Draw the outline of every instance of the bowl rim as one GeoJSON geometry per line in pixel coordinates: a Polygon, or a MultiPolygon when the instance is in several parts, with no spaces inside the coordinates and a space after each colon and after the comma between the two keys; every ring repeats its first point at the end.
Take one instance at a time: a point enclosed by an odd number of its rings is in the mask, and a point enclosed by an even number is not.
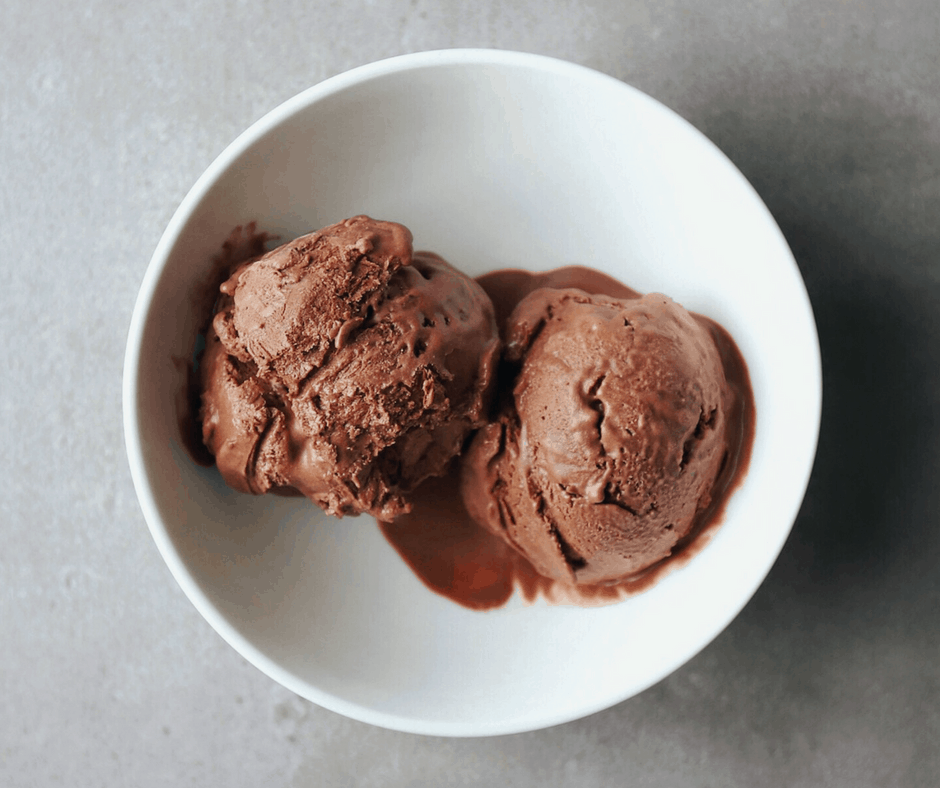
{"type": "Polygon", "coordinates": [[[728,157],[688,121],[646,93],[616,78],[589,67],[544,55],[500,49],[463,48],[431,50],[396,56],[362,65],[328,78],[296,94],[261,116],[224,148],[197,179],[174,212],[147,265],[131,317],[124,358],[122,392],[125,447],[134,486],[146,523],[161,555],[181,589],[211,627],[245,659],[281,685],[323,707],[353,719],[389,729],[416,734],[461,737],[501,735],[541,729],[582,718],[617,704],[657,683],[700,652],[734,620],[765,579],[788,538],[806,493],[817,451],[822,407],[822,368],[818,333],[805,283],[782,232],[756,191],[728,157]],[[197,207],[232,164],[256,142],[297,113],[326,98],[373,79],[412,70],[461,65],[511,66],[609,83],[668,114],[702,138],[730,166],[766,213],[795,271],[812,331],[814,358],[807,360],[807,370],[811,373],[813,426],[811,449],[788,520],[791,524],[768,559],[767,569],[734,610],[729,610],[725,624],[691,653],[685,653],[639,689],[614,695],[604,701],[585,705],[574,713],[569,711],[520,720],[465,723],[425,721],[377,710],[339,697],[304,682],[274,661],[231,625],[194,579],[172,541],[158,508],[145,464],[138,407],[142,339],[150,316],[157,287],[174,246],[197,207]]]}

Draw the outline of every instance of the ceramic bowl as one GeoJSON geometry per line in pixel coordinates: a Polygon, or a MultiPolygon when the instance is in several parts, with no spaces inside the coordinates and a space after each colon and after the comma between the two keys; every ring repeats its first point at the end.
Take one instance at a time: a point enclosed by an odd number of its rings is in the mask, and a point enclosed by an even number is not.
{"type": "Polygon", "coordinates": [[[616,704],[656,683],[699,652],[736,616],[762,582],[785,542],[803,497],[815,453],[821,406],[820,355],[810,303],[793,257],[775,222],[751,186],[723,154],[691,125],[645,94],[604,74],[553,59],[504,51],[454,50],[402,56],[354,69],[306,90],[253,124],[208,167],[177,210],[158,245],[143,281],[129,333],[124,377],[124,414],[127,452],[139,500],[156,545],[184,592],[214,629],[253,665],[300,696],[352,718],[402,731],[451,736],[480,736],[525,731],[569,721],[616,704]],[[638,290],[665,292],[689,309],[718,320],[736,339],[750,370],[758,416],[750,470],[727,506],[724,522],[702,551],[647,591],[610,606],[591,609],[511,600],[502,608],[478,613],[433,593],[418,580],[367,517],[332,520],[304,499],[246,496],[228,489],[214,468],[195,464],[180,439],[178,400],[203,314],[192,306],[222,244],[235,226],[250,223],[285,240],[359,213],[403,223],[413,231],[416,247],[434,250],[472,276],[504,266],[542,270],[574,263],[598,268],[638,290]]]}

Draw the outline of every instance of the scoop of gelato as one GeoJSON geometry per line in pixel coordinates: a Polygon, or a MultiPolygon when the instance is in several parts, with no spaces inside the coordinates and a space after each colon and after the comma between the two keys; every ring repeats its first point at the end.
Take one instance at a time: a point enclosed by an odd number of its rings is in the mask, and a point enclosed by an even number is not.
{"type": "Polygon", "coordinates": [[[239,267],[223,285],[200,366],[202,437],[229,486],[251,494],[294,488],[335,516],[367,512],[387,521],[408,510],[407,494],[428,477],[443,474],[471,431],[483,424],[493,389],[500,344],[490,300],[480,286],[433,253],[413,253],[411,232],[401,225],[358,216],[297,239],[239,267]]]}
{"type": "Polygon", "coordinates": [[[493,421],[478,432],[463,461],[461,487],[466,508],[477,521],[521,552],[541,574],[571,584],[606,584],[619,582],[665,559],[690,531],[711,501],[714,484],[727,458],[726,415],[732,395],[725,378],[721,358],[709,329],[668,297],[654,293],[634,300],[592,296],[581,290],[540,288],[521,300],[506,324],[506,360],[514,366],[515,382],[493,421]]]}

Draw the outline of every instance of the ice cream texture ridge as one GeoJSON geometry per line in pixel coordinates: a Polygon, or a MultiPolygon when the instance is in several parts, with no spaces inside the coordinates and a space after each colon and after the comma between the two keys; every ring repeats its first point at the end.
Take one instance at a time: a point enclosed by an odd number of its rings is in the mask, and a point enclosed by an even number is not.
{"type": "MultiPolygon", "coordinates": [[[[221,285],[199,367],[201,436],[228,485],[245,493],[298,491],[332,515],[367,513],[378,518],[387,537],[430,587],[472,607],[453,590],[428,581],[403,545],[427,562],[427,550],[407,523],[446,530],[449,516],[408,515],[430,485],[449,484],[478,529],[548,581],[572,588],[608,587],[634,579],[681,551],[719,512],[747,467],[755,413],[746,368],[732,340],[718,325],[659,294],[641,295],[591,269],[563,269],[543,275],[507,270],[472,280],[434,253],[413,251],[411,232],[402,225],[358,215],[238,264],[221,285]]],[[[494,563],[494,550],[478,542],[472,561],[494,563]]]]}

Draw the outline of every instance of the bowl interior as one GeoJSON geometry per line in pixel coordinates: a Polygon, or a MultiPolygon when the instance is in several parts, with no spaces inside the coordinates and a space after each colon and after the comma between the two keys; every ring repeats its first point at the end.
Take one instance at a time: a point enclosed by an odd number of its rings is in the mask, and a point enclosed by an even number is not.
{"type": "Polygon", "coordinates": [[[155,540],[178,581],[208,621],[249,660],[295,692],[333,710],[386,727],[442,735],[480,735],[527,730],[570,720],[620,701],[658,681],[703,648],[742,608],[771,567],[792,525],[808,480],[818,432],[821,390],[818,345],[809,302],[791,254],[770,215],[740,173],[696,130],[654,100],[604,75],[546,58],[502,52],[453,51],[409,56],[364,67],[312,88],[271,113],[234,142],[195,185],[166,231],[145,278],[131,327],[125,375],[125,417],[129,457],[141,503],[155,540]],[[610,607],[591,609],[511,603],[486,614],[466,610],[426,590],[366,517],[333,521],[302,499],[244,496],[227,489],[214,468],[198,467],[180,444],[177,401],[200,320],[192,299],[233,227],[250,221],[285,240],[360,212],[409,225],[417,247],[436,251],[472,276],[501,266],[542,270],[575,263],[601,269],[640,291],[657,290],[723,324],[735,338],[749,366],[757,407],[757,426],[750,471],[728,505],[723,525],[704,550],[647,592],[610,607]]]}

